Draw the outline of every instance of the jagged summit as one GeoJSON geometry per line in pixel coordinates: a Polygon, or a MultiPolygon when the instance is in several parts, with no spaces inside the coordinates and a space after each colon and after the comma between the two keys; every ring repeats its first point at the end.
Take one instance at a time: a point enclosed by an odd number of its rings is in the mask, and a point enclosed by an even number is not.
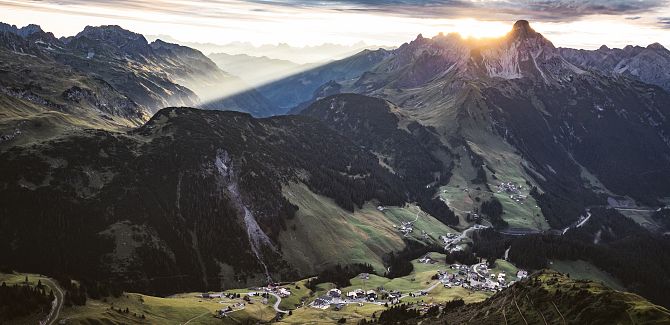
{"type": "Polygon", "coordinates": [[[86,26],[83,31],[79,32],[77,35],[66,41],[71,47],[85,51],[98,53],[108,51],[137,58],[138,56],[149,57],[153,55],[152,50],[148,42],[143,35],[124,29],[117,25],[103,25],[101,26],[86,26]]]}
{"type": "Polygon", "coordinates": [[[25,38],[35,33],[43,33],[43,31],[39,25],[34,24],[30,24],[26,26],[19,28],[15,25],[11,25],[4,23],[0,23],[0,31],[9,32],[25,38]]]}
{"type": "Polygon", "coordinates": [[[519,37],[526,37],[533,36],[538,33],[531,27],[529,22],[526,20],[519,20],[513,25],[512,34],[519,37]]]}
{"type": "Polygon", "coordinates": [[[664,46],[657,42],[650,44],[647,47],[647,49],[662,50],[666,50],[666,48],[664,46]]]}
{"type": "Polygon", "coordinates": [[[79,32],[75,37],[76,38],[86,37],[91,39],[116,43],[130,41],[148,44],[143,35],[127,30],[117,25],[104,25],[100,26],[86,26],[83,31],[79,32]]]}

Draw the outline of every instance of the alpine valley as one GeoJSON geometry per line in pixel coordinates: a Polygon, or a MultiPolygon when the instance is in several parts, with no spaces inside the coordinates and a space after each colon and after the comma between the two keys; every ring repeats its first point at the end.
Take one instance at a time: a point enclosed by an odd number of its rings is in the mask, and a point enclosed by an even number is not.
{"type": "Polygon", "coordinates": [[[57,38],[37,25],[0,27],[0,324],[163,324],[210,323],[551,324],[670,324],[670,59],[670,52],[660,44],[591,51],[557,47],[522,19],[503,37],[476,39],[453,34],[422,37],[394,48],[367,49],[344,58],[311,65],[242,54],[212,53],[211,58],[196,49],[158,39],[149,43],[144,36],[113,25],[87,27],[74,36],[57,38]]]}

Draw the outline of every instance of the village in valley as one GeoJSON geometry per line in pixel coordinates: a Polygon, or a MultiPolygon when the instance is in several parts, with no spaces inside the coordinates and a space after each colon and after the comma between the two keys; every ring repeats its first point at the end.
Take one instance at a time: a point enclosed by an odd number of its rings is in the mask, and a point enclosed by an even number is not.
{"type": "Polygon", "coordinates": [[[436,253],[429,253],[413,262],[415,269],[410,275],[395,279],[388,279],[374,274],[362,273],[351,279],[352,286],[340,289],[332,284],[320,284],[315,292],[305,292],[304,283],[292,282],[252,288],[245,292],[238,290],[216,293],[201,293],[198,298],[219,301],[226,306],[217,312],[217,317],[222,318],[235,317],[236,313],[254,304],[265,305],[274,309],[276,320],[283,319],[303,310],[320,310],[334,313],[343,312],[350,308],[358,308],[368,305],[377,306],[379,310],[401,304],[409,304],[421,311],[454,299],[471,299],[482,300],[528,276],[526,271],[517,269],[504,260],[496,260],[496,268],[490,269],[486,260],[473,265],[451,264],[444,263],[444,254],[436,253]],[[281,300],[290,300],[295,303],[290,307],[281,300]]]}
{"type": "MultiPolygon", "coordinates": [[[[413,236],[412,240],[423,239],[433,239],[444,248],[444,253],[430,252],[412,261],[413,271],[407,276],[391,279],[376,274],[360,273],[350,280],[351,285],[346,287],[338,287],[331,283],[320,283],[314,291],[306,289],[306,280],[288,283],[274,283],[264,287],[251,288],[245,292],[240,290],[220,293],[205,293],[200,296],[204,299],[220,299],[229,303],[216,314],[221,318],[235,317],[236,313],[252,304],[262,304],[274,309],[276,320],[286,319],[289,323],[294,314],[322,311],[339,315],[348,315],[352,309],[369,308],[380,311],[395,305],[409,304],[420,311],[456,299],[463,299],[469,301],[481,301],[529,275],[526,271],[520,270],[505,260],[497,260],[490,263],[482,258],[474,265],[450,264],[446,263],[446,254],[466,250],[472,241],[471,236],[472,232],[489,227],[475,224],[461,232],[453,232],[442,234],[429,233],[418,227],[422,213],[420,210],[410,220],[400,220],[399,224],[392,226],[404,237],[413,236]]],[[[503,184],[505,191],[513,191],[516,187],[503,184]]],[[[378,205],[377,210],[384,213],[387,208],[378,205]]]]}

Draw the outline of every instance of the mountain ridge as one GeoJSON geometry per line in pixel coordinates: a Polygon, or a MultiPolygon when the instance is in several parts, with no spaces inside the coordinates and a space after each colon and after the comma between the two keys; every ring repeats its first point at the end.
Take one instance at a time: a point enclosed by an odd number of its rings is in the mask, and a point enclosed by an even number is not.
{"type": "Polygon", "coordinates": [[[259,116],[272,115],[275,110],[270,102],[256,91],[245,86],[241,80],[222,71],[208,58],[198,51],[185,47],[160,41],[148,43],[143,35],[132,32],[115,25],[94,27],[88,26],[75,36],[58,39],[35,24],[20,28],[4,24],[0,27],[0,51],[4,59],[2,69],[4,76],[0,86],[3,90],[1,95],[12,109],[0,122],[5,145],[17,139],[21,143],[61,134],[71,128],[93,127],[107,129],[122,129],[139,125],[150,118],[153,113],[166,106],[197,106],[206,104],[206,108],[248,111],[259,116]],[[19,71],[27,73],[33,79],[27,80],[19,71]],[[235,94],[241,86],[246,90],[243,94],[235,94]]]}

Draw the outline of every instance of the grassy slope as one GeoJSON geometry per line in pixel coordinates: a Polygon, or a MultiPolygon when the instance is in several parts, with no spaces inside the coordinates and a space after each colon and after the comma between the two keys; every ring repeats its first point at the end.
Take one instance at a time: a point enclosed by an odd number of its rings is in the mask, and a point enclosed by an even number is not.
{"type": "MultiPolygon", "coordinates": [[[[183,293],[164,298],[150,296],[134,293],[124,293],[120,298],[109,297],[102,300],[88,300],[85,306],[64,307],[60,319],[67,319],[68,324],[114,323],[135,324],[161,324],[184,323],[191,320],[190,324],[208,324],[235,323],[248,319],[269,320],[276,314],[270,305],[276,301],[272,297],[267,305],[263,305],[258,297],[251,298],[254,304],[248,304],[244,310],[233,312],[230,317],[222,321],[213,317],[216,311],[243,300],[241,299],[199,299],[199,293],[183,293]],[[129,308],[129,313],[119,312],[118,308],[124,310],[129,308]]],[[[383,310],[383,306],[367,304],[363,306],[352,304],[339,311],[329,309],[324,311],[308,307],[295,308],[302,298],[309,302],[335,286],[329,283],[320,284],[314,293],[305,286],[307,279],[283,285],[292,291],[292,295],[281,300],[280,308],[293,310],[293,315],[287,317],[280,323],[293,324],[328,323],[336,321],[343,317],[352,321],[370,317],[374,313],[383,310]]],[[[406,293],[415,292],[425,289],[435,282],[431,277],[439,269],[446,270],[447,266],[441,263],[431,264],[423,264],[413,260],[414,271],[406,277],[391,279],[373,275],[366,282],[365,288],[375,288],[382,286],[389,290],[399,290],[406,293]]],[[[476,302],[484,300],[489,294],[473,293],[461,288],[446,289],[439,285],[426,296],[414,298],[405,298],[403,302],[444,302],[457,298],[462,298],[467,302],[476,302]]],[[[18,274],[12,275],[0,274],[0,279],[8,284],[18,283],[24,281],[26,274],[18,274]]],[[[351,280],[352,286],[343,290],[362,288],[364,283],[358,276],[351,280]]],[[[243,295],[254,290],[249,288],[243,288],[225,291],[229,293],[239,293],[243,295]]],[[[443,260],[444,254],[430,253],[434,259],[443,260]]],[[[28,274],[30,282],[36,283],[39,276],[28,274]]]]}
{"type": "MultiPolygon", "coordinates": [[[[405,246],[402,236],[393,226],[403,221],[413,221],[418,211],[417,207],[409,205],[403,208],[391,207],[383,213],[377,210],[375,205],[370,203],[352,213],[337,206],[331,199],[315,194],[302,184],[293,184],[284,187],[283,191],[286,198],[299,207],[296,217],[287,223],[288,229],[280,234],[279,241],[287,259],[306,274],[313,274],[325,266],[334,264],[369,263],[379,272],[384,272],[382,257],[388,252],[402,250],[405,246]]],[[[413,236],[420,239],[422,229],[428,233],[431,241],[438,242],[440,235],[454,231],[435,219],[421,212],[413,236]]]]}
{"type": "Polygon", "coordinates": [[[297,281],[285,286],[286,288],[290,289],[291,293],[290,297],[283,298],[279,306],[283,309],[287,310],[296,308],[296,305],[300,305],[302,300],[309,302],[310,298],[312,298],[316,295],[306,286],[308,279],[303,279],[305,280],[297,281]]]}
{"type": "MultiPolygon", "coordinates": [[[[414,270],[409,276],[393,279],[372,275],[367,281],[358,277],[351,278],[352,286],[340,289],[345,293],[359,288],[372,289],[383,287],[387,290],[397,290],[404,293],[416,293],[429,287],[437,281],[430,279],[439,270],[448,270],[447,265],[441,263],[431,264],[423,264],[413,260],[414,270]]],[[[334,311],[333,309],[321,310],[310,308],[300,308],[293,311],[293,315],[287,317],[280,323],[293,324],[312,324],[333,323],[342,318],[348,319],[348,323],[354,323],[365,317],[369,320],[373,313],[381,311],[385,307],[367,304],[363,306],[353,304],[346,306],[342,311],[334,311]]],[[[445,288],[440,284],[425,296],[412,298],[408,297],[401,301],[408,303],[421,302],[432,303],[443,303],[458,298],[462,298],[468,303],[481,302],[491,295],[490,293],[472,292],[459,287],[451,288],[445,288]]],[[[332,288],[333,284],[320,284],[317,292],[310,296],[314,297],[324,294],[327,289],[332,288]]],[[[443,260],[445,255],[437,253],[430,253],[434,259],[443,260]]]]}
{"type": "Polygon", "coordinates": [[[447,319],[449,323],[488,324],[566,324],[667,324],[670,320],[670,313],[667,309],[652,304],[637,295],[612,290],[598,283],[571,279],[554,271],[546,270],[541,273],[514,285],[512,288],[501,292],[487,300],[477,304],[464,306],[442,316],[439,321],[423,323],[425,324],[441,324],[443,319],[447,319]]]}
{"type": "Polygon", "coordinates": [[[518,268],[512,264],[504,260],[500,259],[497,259],[495,267],[491,270],[490,270],[489,274],[493,274],[495,273],[496,275],[501,272],[505,272],[505,278],[508,283],[511,281],[516,280],[516,273],[518,272],[518,268]]]}
{"type": "Polygon", "coordinates": [[[403,207],[386,207],[383,213],[395,225],[399,225],[404,221],[412,221],[417,220],[414,224],[414,232],[407,236],[421,241],[437,244],[442,244],[440,237],[448,233],[455,233],[456,231],[424,212],[417,205],[409,204],[403,207]],[[424,238],[422,235],[424,230],[428,237],[429,238],[424,238]]]}
{"type": "MultiPolygon", "coordinates": [[[[598,283],[576,280],[577,273],[573,272],[573,279],[552,271],[545,271],[537,276],[538,283],[525,280],[509,289],[493,296],[487,292],[472,292],[459,287],[448,288],[438,285],[425,296],[402,299],[406,303],[441,303],[460,298],[469,304],[448,316],[450,322],[462,323],[495,324],[507,320],[509,324],[542,322],[542,316],[550,323],[560,322],[562,316],[569,322],[593,321],[595,316],[604,317],[601,324],[610,324],[605,321],[626,318],[624,322],[612,322],[619,324],[636,323],[663,324],[657,320],[670,315],[668,311],[652,304],[636,295],[612,290],[598,283]]],[[[161,298],[132,293],[127,293],[118,298],[107,298],[101,301],[89,299],[86,306],[66,307],[62,313],[62,319],[67,319],[68,324],[117,323],[132,324],[183,324],[190,320],[189,324],[236,324],[251,319],[268,321],[276,314],[271,306],[273,299],[265,306],[258,297],[252,298],[253,304],[247,304],[246,309],[235,312],[223,320],[213,318],[216,311],[239,302],[243,299],[201,299],[198,293],[187,293],[161,298]],[[129,308],[129,313],[118,312],[124,309],[129,308]]],[[[380,305],[366,304],[362,306],[352,304],[339,311],[331,309],[323,310],[306,307],[293,308],[303,297],[310,301],[323,294],[334,285],[326,283],[320,285],[315,293],[304,287],[306,279],[284,285],[292,290],[292,296],[282,300],[281,307],[293,309],[292,315],[288,315],[279,323],[288,324],[313,324],[334,323],[341,318],[347,319],[347,323],[354,323],[364,318],[370,319],[373,313],[379,314],[385,307],[380,305]]],[[[353,286],[342,288],[343,292],[359,288],[373,289],[379,287],[408,293],[423,290],[435,283],[430,277],[440,269],[452,272],[444,263],[423,264],[413,260],[414,270],[410,275],[395,279],[389,279],[373,275],[365,282],[357,276],[351,280],[353,286]]],[[[499,259],[493,272],[505,271],[509,278],[517,271],[514,266],[499,259]]],[[[0,280],[5,281],[9,284],[22,282],[26,274],[0,275],[0,280]]],[[[227,291],[244,294],[253,289],[236,289],[227,291]]],[[[438,261],[444,258],[444,254],[430,253],[438,261]]],[[[29,274],[29,281],[37,283],[38,276],[29,274]]]]}
{"type": "Polygon", "coordinates": [[[503,205],[503,219],[508,222],[510,228],[525,228],[543,230],[549,229],[549,226],[537,205],[537,202],[529,194],[530,187],[525,182],[533,179],[526,174],[522,167],[523,159],[516,153],[512,147],[496,138],[489,138],[482,135],[477,141],[475,146],[474,142],[469,142],[472,149],[484,159],[486,164],[489,168],[483,168],[486,172],[489,186],[495,192],[498,184],[501,182],[513,182],[523,186],[522,194],[527,195],[527,199],[520,203],[512,201],[506,193],[496,193],[494,194],[500,201],[503,205]],[[495,170],[495,180],[490,169],[495,170]]]}
{"type": "MultiPolygon", "coordinates": [[[[386,88],[380,95],[402,105],[411,116],[423,124],[435,127],[440,134],[444,134],[443,143],[450,143],[450,137],[464,138],[473,151],[483,158],[485,164],[495,170],[498,180],[493,179],[490,171],[485,168],[489,187],[494,188],[500,181],[513,182],[526,186],[525,181],[531,179],[522,166],[523,160],[514,148],[491,129],[488,109],[480,104],[480,99],[475,92],[465,89],[461,92],[445,97],[443,89],[450,86],[444,80],[414,89],[408,89],[398,94],[386,88]],[[409,109],[409,107],[418,107],[419,109],[409,109]]],[[[465,193],[460,192],[463,187],[474,188],[478,186],[470,182],[475,178],[477,166],[472,166],[469,155],[462,147],[451,147],[453,151],[459,155],[449,185],[441,188],[441,197],[447,201],[456,214],[462,217],[468,212],[479,206],[479,202],[474,201],[474,195],[470,197],[465,193]]],[[[504,213],[503,217],[512,228],[527,228],[543,230],[549,227],[534,199],[530,197],[521,205],[510,200],[508,196],[495,194],[503,205],[504,213]]],[[[490,198],[491,193],[477,193],[483,201],[490,198]]],[[[461,227],[466,227],[465,222],[461,219],[461,227]]]]}
{"type": "MultiPolygon", "coordinates": [[[[434,264],[427,264],[421,263],[417,260],[412,261],[414,269],[409,275],[393,279],[389,279],[381,276],[371,275],[367,281],[357,277],[351,280],[352,285],[342,289],[343,292],[352,291],[358,288],[375,289],[382,287],[387,290],[392,290],[399,291],[403,293],[415,293],[428,288],[438,281],[430,279],[438,270],[447,271],[451,273],[456,272],[448,268],[448,265],[444,264],[445,254],[434,253],[430,253],[432,259],[439,261],[434,264]]],[[[460,288],[445,289],[440,284],[425,297],[419,298],[427,301],[433,299],[436,301],[447,301],[457,297],[467,297],[471,302],[485,299],[489,295],[479,292],[475,293],[471,293],[464,289],[460,288]]],[[[413,301],[409,299],[406,301],[413,301]]]]}
{"type": "MultiPolygon", "coordinates": [[[[93,128],[111,130],[124,130],[130,127],[138,126],[144,120],[139,118],[125,118],[112,114],[106,114],[104,119],[101,112],[87,104],[78,104],[64,99],[62,93],[73,86],[109,94],[110,90],[101,90],[102,83],[89,76],[77,72],[70,68],[52,61],[26,55],[17,55],[13,52],[0,49],[0,70],[4,70],[3,77],[0,83],[0,87],[28,89],[34,94],[55,104],[68,107],[66,113],[54,108],[50,108],[22,99],[17,98],[0,93],[0,134],[11,134],[17,127],[23,132],[10,144],[17,145],[50,138],[76,128],[93,128]]],[[[115,93],[116,98],[121,98],[120,93],[115,93]]]]}
{"type": "Polygon", "coordinates": [[[110,117],[111,120],[103,119],[94,111],[81,109],[73,113],[67,113],[54,110],[49,110],[30,102],[0,94],[0,135],[12,135],[17,129],[20,133],[12,141],[0,142],[0,147],[11,145],[25,145],[33,142],[53,138],[77,130],[88,128],[101,129],[113,131],[126,129],[133,126],[117,117],[110,117]]]}
{"type": "Polygon", "coordinates": [[[276,314],[271,306],[262,304],[260,298],[256,297],[252,299],[255,304],[248,304],[245,309],[232,313],[230,318],[224,321],[214,318],[215,312],[235,303],[242,302],[242,299],[202,299],[197,297],[198,293],[189,293],[172,296],[168,298],[161,298],[132,293],[128,293],[118,298],[107,298],[103,301],[97,300],[89,300],[85,306],[78,306],[64,309],[62,318],[67,319],[67,324],[87,324],[99,322],[107,323],[140,324],[181,324],[191,320],[190,324],[218,324],[225,323],[236,324],[234,320],[255,319],[269,320],[276,314]],[[119,309],[129,308],[129,314],[117,311],[119,309]],[[140,318],[143,313],[147,319],[140,318]]]}
{"type": "Polygon", "coordinates": [[[285,317],[279,324],[335,324],[340,318],[345,318],[349,324],[355,324],[359,321],[364,318],[370,319],[371,315],[375,313],[379,314],[386,307],[377,305],[366,304],[362,306],[352,304],[345,307],[340,311],[336,312],[331,309],[325,310],[310,308],[304,308],[290,316],[285,317]]]}
{"type": "Polygon", "coordinates": [[[573,278],[578,279],[589,280],[601,283],[615,290],[625,290],[622,284],[616,279],[609,274],[601,270],[590,263],[581,260],[575,261],[561,261],[557,260],[552,262],[551,267],[553,269],[564,274],[568,274],[573,278]]]}

